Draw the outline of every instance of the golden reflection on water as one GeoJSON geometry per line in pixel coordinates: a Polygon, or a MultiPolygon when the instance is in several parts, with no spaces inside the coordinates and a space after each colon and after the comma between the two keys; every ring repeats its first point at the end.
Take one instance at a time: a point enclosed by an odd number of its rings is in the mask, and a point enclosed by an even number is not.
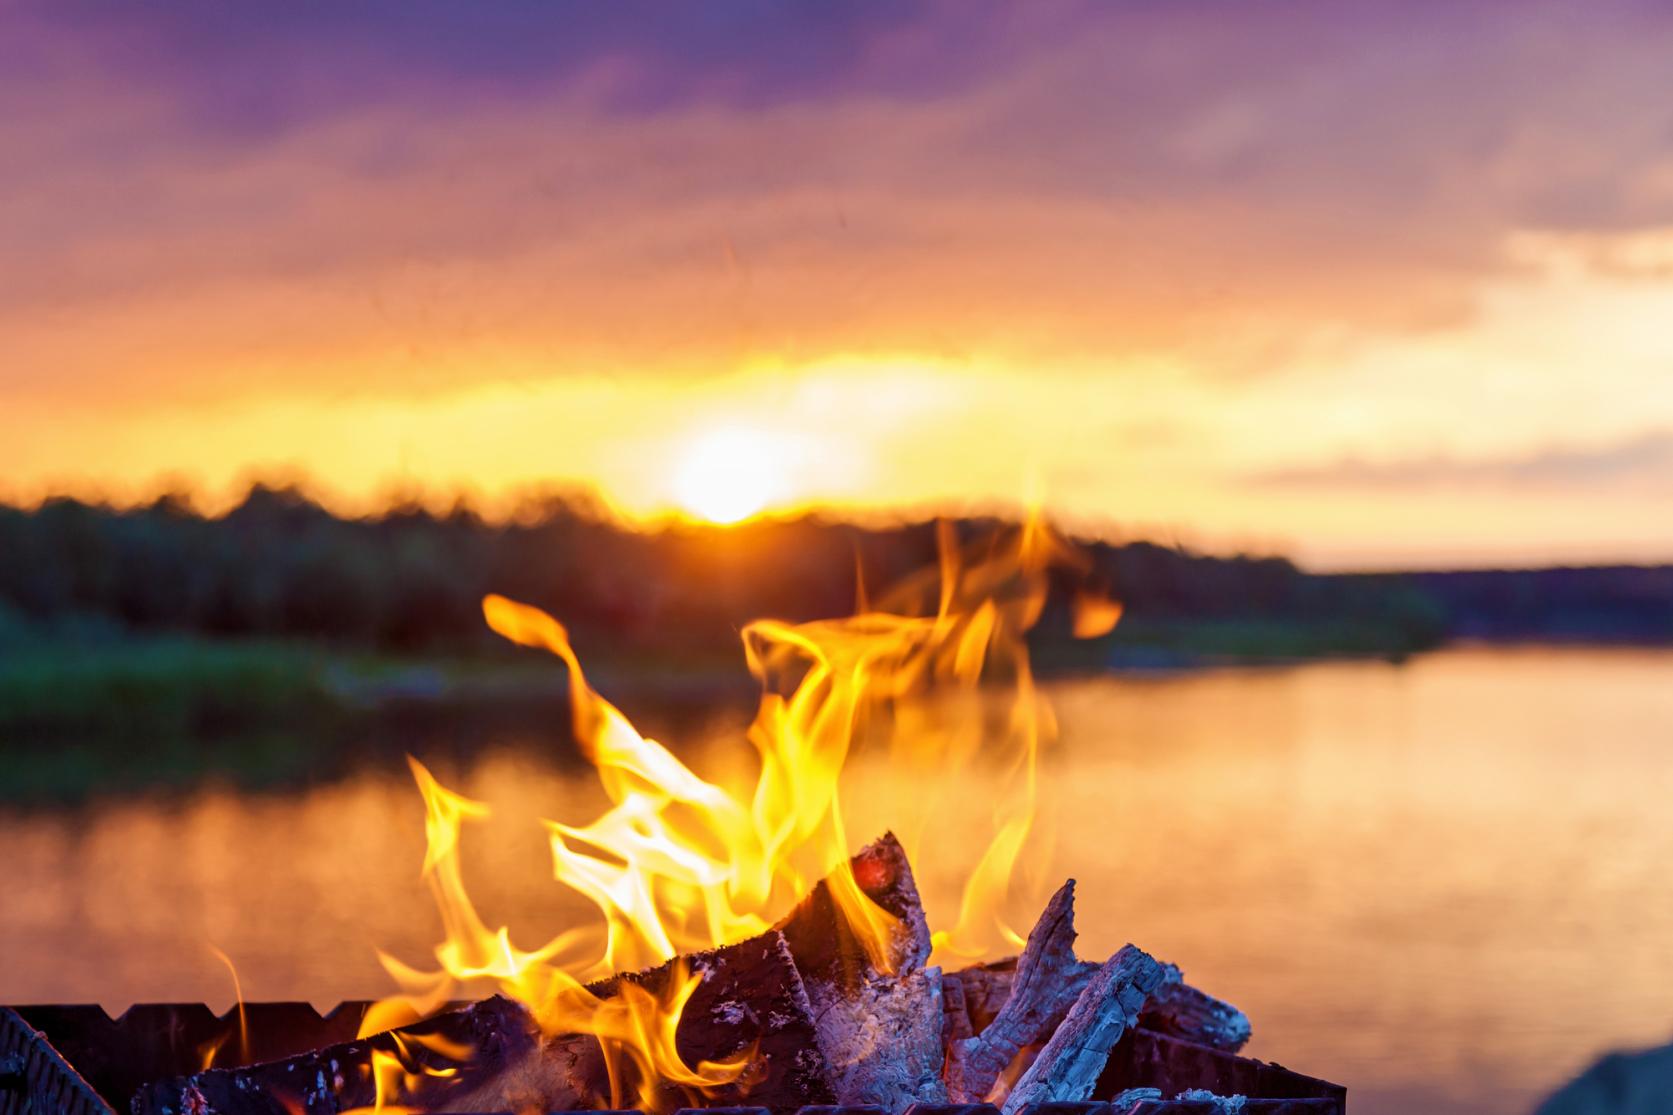
{"type": "MultiPolygon", "coordinates": [[[[1104,954],[1130,939],[1183,966],[1194,981],[1242,1005],[1256,1022],[1253,1053],[1350,1084],[1359,1115],[1403,1110],[1517,1112],[1606,1047],[1673,1038],[1673,653],[1481,650],[1439,654],[1402,667],[1360,663],[1162,678],[1073,680],[1050,687],[1063,733],[1042,767],[1043,796],[1056,838],[1055,870],[1034,883],[1047,891],[1063,874],[1078,877],[1083,954],[1104,954]]],[[[402,765],[396,763],[303,793],[257,795],[210,789],[171,803],[140,800],[63,813],[0,814],[0,849],[9,873],[0,911],[0,1001],[100,1001],[115,1009],[142,1000],[232,1000],[228,978],[206,943],[230,954],[252,999],[309,998],[321,1005],[387,990],[373,946],[423,964],[440,931],[421,882],[422,808],[402,765]]],[[[501,807],[499,817],[469,839],[467,870],[485,915],[536,941],[587,912],[553,883],[537,816],[586,816],[599,807],[589,776],[527,744],[488,749],[452,783],[501,807]]],[[[963,871],[984,840],[983,807],[998,789],[993,774],[974,771],[943,790],[960,808],[921,832],[920,881],[933,914],[952,918],[963,871]]],[[[844,794],[857,813],[856,841],[902,814],[924,788],[893,777],[882,759],[859,759],[844,794]]]]}

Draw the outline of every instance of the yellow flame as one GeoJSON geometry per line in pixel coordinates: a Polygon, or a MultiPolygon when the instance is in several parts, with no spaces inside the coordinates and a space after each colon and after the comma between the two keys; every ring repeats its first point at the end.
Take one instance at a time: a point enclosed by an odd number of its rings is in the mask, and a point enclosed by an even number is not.
{"type": "MultiPolygon", "coordinates": [[[[1078,556],[1042,523],[1032,521],[1011,534],[960,546],[951,525],[941,526],[939,565],[909,579],[852,618],[795,624],[771,620],[752,622],[742,632],[747,664],[764,691],[748,736],[759,763],[752,794],[736,794],[699,776],[662,744],[641,735],[625,715],[591,688],[563,625],[543,611],[494,595],[482,601],[488,626],[516,644],[547,650],[563,661],[569,673],[574,734],[611,805],[589,823],[545,820],[555,879],[588,898],[599,910],[601,926],[571,929],[530,952],[514,947],[507,927],[488,928],[466,892],[458,853],[463,826],[489,816],[490,807],[445,788],[415,759],[410,763],[425,804],[427,848],[422,870],[441,912],[446,937],[436,950],[440,973],[423,973],[382,957],[404,991],[367,1014],[363,1034],[431,1012],[466,982],[487,981],[525,1004],[545,1031],[596,1034],[606,1054],[613,1104],[657,1108],[661,1088],[704,1094],[739,1079],[748,1069],[748,1051],[725,1061],[686,1065],[673,1041],[681,1014],[699,979],[677,962],[655,990],[632,980],[617,981],[612,993],[596,994],[583,982],[753,936],[821,877],[829,877],[835,901],[879,968],[888,968],[900,926],[854,879],[840,790],[841,774],[855,746],[880,743],[901,767],[942,773],[980,758],[1000,764],[1013,791],[995,804],[991,840],[970,869],[957,921],[933,936],[937,959],[986,956],[1021,943],[1001,913],[1035,831],[1038,756],[1054,725],[1037,692],[1024,638],[1044,608],[1050,566],[1078,563],[1078,556]],[[1008,714],[997,724],[979,701],[967,701],[951,716],[936,703],[948,693],[974,694],[985,679],[1013,687],[1008,714]]],[[[396,1057],[379,1078],[379,1104],[393,1101],[412,1073],[396,1057]]],[[[1112,624],[1120,612],[1105,610],[1096,622],[1112,624]]]]}

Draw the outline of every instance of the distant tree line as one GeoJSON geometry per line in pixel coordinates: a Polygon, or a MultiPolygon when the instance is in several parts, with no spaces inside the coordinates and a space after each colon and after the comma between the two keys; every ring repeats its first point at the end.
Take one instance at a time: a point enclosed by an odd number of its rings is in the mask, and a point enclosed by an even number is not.
{"type": "Polygon", "coordinates": [[[1406,575],[1401,580],[1422,590],[1446,616],[1449,637],[1474,640],[1657,644],[1673,641],[1673,566],[1601,566],[1511,570],[1429,572],[1406,575]]]}
{"type": "MultiPolygon", "coordinates": [[[[848,614],[856,603],[856,569],[876,588],[936,560],[934,523],[868,527],[812,516],[720,528],[684,525],[641,531],[616,522],[583,499],[552,498],[501,523],[463,509],[444,514],[407,506],[366,518],[340,518],[294,488],[257,485],[226,515],[208,517],[177,496],[126,509],[62,498],[27,509],[0,506],[0,627],[65,634],[172,632],[205,636],[304,639],[392,652],[477,652],[497,644],[480,617],[480,597],[494,591],[547,609],[572,627],[626,643],[683,648],[734,645],[740,625],[759,616],[799,619],[848,614]]],[[[1092,577],[1125,603],[1127,638],[1203,624],[1325,627],[1352,634],[1347,644],[1399,654],[1425,648],[1456,632],[1536,634],[1551,624],[1547,591],[1560,582],[1569,614],[1599,607],[1640,637],[1673,636],[1673,572],[1615,572],[1605,578],[1621,591],[1599,597],[1598,585],[1539,574],[1352,576],[1310,574],[1276,557],[1213,557],[1155,544],[1088,541],[1092,577]]],[[[1066,640],[1069,621],[1060,602],[1041,623],[1041,640],[1066,640]]],[[[969,519],[956,525],[967,538],[998,524],[969,519]]]]}

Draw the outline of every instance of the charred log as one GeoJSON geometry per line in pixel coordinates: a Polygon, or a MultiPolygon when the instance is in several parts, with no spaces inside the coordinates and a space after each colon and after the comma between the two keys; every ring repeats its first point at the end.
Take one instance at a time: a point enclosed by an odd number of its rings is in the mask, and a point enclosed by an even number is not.
{"type": "Polygon", "coordinates": [[[943,1015],[940,969],[932,968],[900,975],[876,977],[850,993],[831,996],[815,1009],[820,1045],[831,1072],[838,1101],[847,1105],[874,1105],[896,1114],[915,1104],[939,1104],[946,1101],[941,1034],[943,1015]]]}
{"type": "Polygon", "coordinates": [[[1162,966],[1136,946],[1126,945],[1093,975],[1045,1046],[1004,1099],[1003,1115],[1015,1115],[1027,1106],[1039,1103],[1089,1099],[1116,1042],[1135,1021],[1144,1002],[1165,978],[1162,966]]]}
{"type": "Polygon", "coordinates": [[[905,851],[890,832],[855,854],[848,867],[861,893],[893,918],[885,965],[879,967],[865,941],[840,910],[832,878],[823,880],[774,927],[784,935],[810,993],[815,986],[856,986],[882,971],[910,972],[924,967],[932,948],[927,921],[905,851]]]}
{"type": "Polygon", "coordinates": [[[1252,1029],[1248,1016],[1231,1004],[1209,995],[1185,983],[1179,968],[1170,964],[1164,966],[1164,983],[1152,995],[1140,1013],[1139,1024],[1147,1029],[1236,1054],[1250,1040],[1252,1029]]]}
{"type": "MultiPolygon", "coordinates": [[[[134,1098],[134,1115],[324,1115],[374,1103],[373,1052],[396,1056],[408,1075],[399,1097],[403,1105],[429,1111],[575,1110],[633,1103],[637,1097],[614,1097],[602,1047],[586,1034],[543,1035],[522,1006],[499,997],[361,1041],[330,1047],[292,1059],[236,1069],[217,1069],[148,1086],[134,1098]],[[463,1047],[470,1056],[456,1060],[444,1051],[463,1047]]],[[[669,1087],[656,1106],[669,1109],[697,1099],[720,1104],[750,1102],[779,1109],[831,1102],[834,1093],[819,1053],[807,996],[781,934],[774,933],[690,957],[684,962],[702,979],[687,1002],[676,1035],[676,1047],[686,1064],[722,1060],[750,1050],[750,1062],[739,1079],[698,1098],[669,1087]]],[[[670,966],[610,979],[590,988],[602,997],[613,996],[623,980],[660,992],[675,972],[670,966]]]]}
{"type": "Polygon", "coordinates": [[[408,1103],[439,1111],[451,1096],[480,1087],[521,1062],[540,1046],[539,1032],[531,1016],[522,1006],[497,996],[486,1001],[360,1041],[330,1046],[290,1059],[235,1069],[213,1069],[191,1076],[148,1084],[134,1096],[130,1107],[135,1115],[332,1115],[349,1108],[373,1105],[377,1092],[373,1071],[373,1053],[383,1053],[411,1067],[419,1081],[408,1103]],[[461,1064],[438,1050],[463,1047],[473,1051],[468,1062],[461,1064]]]}
{"type": "MultiPolygon", "coordinates": [[[[980,1033],[990,1025],[1009,996],[1018,961],[1017,956],[967,968],[957,974],[966,1003],[972,1036],[980,1033]]],[[[1085,974],[1076,973],[1076,977],[1082,986],[1096,966],[1087,964],[1085,974]]]]}
{"type": "MultiPolygon", "coordinates": [[[[1246,1014],[1232,1004],[1208,994],[1184,982],[1177,966],[1163,965],[1169,980],[1152,995],[1140,1013],[1139,1025],[1154,1031],[1235,1054],[1251,1039],[1251,1024],[1246,1014]]],[[[948,974],[947,980],[956,982],[965,1005],[964,1019],[949,1018],[945,1030],[950,1045],[954,1039],[984,1034],[1005,1004],[1016,976],[1017,958],[1010,958],[948,974]]],[[[1099,966],[1092,962],[1078,961],[1061,972],[1065,987],[1078,994],[1099,966]]],[[[956,1008],[949,997],[948,1012],[956,1008]]]]}
{"type": "Polygon", "coordinates": [[[942,1037],[944,1046],[950,1047],[955,1043],[975,1036],[962,973],[942,973],[943,1024],[942,1037]]]}
{"type": "Polygon", "coordinates": [[[978,1035],[953,1044],[949,1049],[946,1075],[949,1097],[956,1102],[985,1101],[1001,1076],[1028,1047],[1045,1042],[1063,1021],[1086,981],[1074,979],[1079,965],[1073,950],[1076,934],[1073,915],[1074,881],[1069,879],[1053,896],[1028,938],[1010,981],[1009,993],[993,1019],[978,1035]]]}
{"type": "Polygon", "coordinates": [[[875,1105],[897,1113],[915,1103],[944,1103],[942,1031],[945,1019],[940,969],[923,969],[931,949],[927,922],[904,850],[890,833],[855,855],[849,867],[860,892],[893,918],[883,949],[870,948],[843,913],[834,890],[841,880],[825,879],[779,924],[806,988],[817,1033],[817,1048],[831,1074],[838,1104],[875,1105]]]}
{"type": "MultiPolygon", "coordinates": [[[[677,960],[648,971],[619,976],[591,987],[600,996],[615,994],[615,986],[628,980],[660,994],[682,966],[702,979],[687,1001],[676,1036],[676,1048],[685,1064],[694,1065],[703,1060],[721,1060],[753,1048],[751,1068],[738,1082],[710,1091],[706,1105],[759,1105],[778,1109],[833,1102],[830,1076],[817,1052],[813,1014],[805,988],[783,935],[775,930],[755,938],[677,960]]],[[[670,1091],[661,1107],[676,1105],[679,1095],[670,1091]]]]}

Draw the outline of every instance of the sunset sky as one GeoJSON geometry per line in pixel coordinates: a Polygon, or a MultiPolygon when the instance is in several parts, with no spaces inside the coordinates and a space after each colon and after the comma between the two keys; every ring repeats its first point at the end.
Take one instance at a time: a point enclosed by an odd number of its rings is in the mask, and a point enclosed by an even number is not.
{"type": "Polygon", "coordinates": [[[632,515],[683,509],[723,516],[816,503],[871,509],[1019,506],[1034,498],[1079,525],[1224,547],[1278,548],[1317,568],[1673,558],[1673,7],[1657,3],[850,3],[160,3],[0,0],[0,496],[22,501],[65,490],[134,499],[182,482],[223,500],[251,475],[301,473],[345,509],[365,508],[395,488],[470,492],[491,508],[534,484],[583,482],[632,515]]]}

